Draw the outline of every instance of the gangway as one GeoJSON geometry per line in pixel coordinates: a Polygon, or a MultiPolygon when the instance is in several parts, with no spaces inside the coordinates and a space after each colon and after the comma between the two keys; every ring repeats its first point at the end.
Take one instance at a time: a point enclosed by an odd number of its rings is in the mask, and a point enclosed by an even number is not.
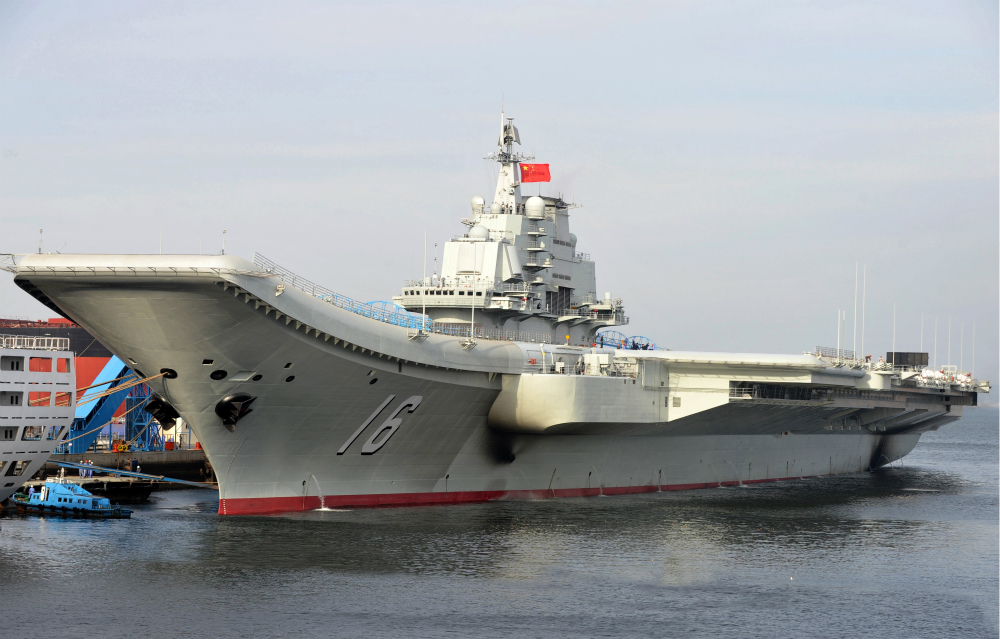
{"type": "Polygon", "coordinates": [[[128,366],[117,357],[113,356],[94,380],[91,387],[78,398],[74,421],[66,438],[69,442],[59,446],[56,452],[74,454],[85,453],[97,439],[101,430],[97,427],[110,421],[128,393],[130,388],[123,388],[119,391],[111,393],[94,401],[87,402],[87,398],[118,387],[135,377],[128,366]],[[121,379],[128,375],[129,379],[121,379]],[[73,439],[82,435],[79,439],[73,439]]]}

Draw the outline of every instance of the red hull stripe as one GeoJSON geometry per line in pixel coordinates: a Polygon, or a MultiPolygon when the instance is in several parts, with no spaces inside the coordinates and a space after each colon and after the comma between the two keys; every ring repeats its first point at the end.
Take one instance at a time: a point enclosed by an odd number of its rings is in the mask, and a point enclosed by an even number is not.
{"type": "MultiPolygon", "coordinates": [[[[477,503],[501,499],[536,499],[560,497],[585,497],[603,495],[618,495],[664,491],[687,490],[739,485],[737,481],[724,482],[616,487],[519,491],[481,491],[371,494],[365,495],[333,495],[324,497],[323,504],[328,508],[361,508],[438,505],[472,503],[477,503]]],[[[321,508],[321,499],[317,496],[277,497],[221,499],[218,512],[225,515],[261,515],[312,510],[321,508]]],[[[798,477],[748,480],[742,484],[753,484],[806,478],[798,477]]]]}

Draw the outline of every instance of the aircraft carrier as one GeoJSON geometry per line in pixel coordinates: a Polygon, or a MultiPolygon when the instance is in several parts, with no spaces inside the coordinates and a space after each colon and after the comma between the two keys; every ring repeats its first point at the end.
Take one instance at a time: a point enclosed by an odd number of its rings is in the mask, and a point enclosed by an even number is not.
{"type": "Polygon", "coordinates": [[[85,328],[154,388],[159,415],[181,415],[196,433],[219,477],[221,514],[260,514],[321,508],[456,503],[497,499],[590,496],[707,487],[862,472],[893,462],[911,451],[923,433],[958,419],[990,385],[954,368],[930,371],[923,353],[891,353],[876,363],[839,349],[788,355],[669,351],[613,331],[629,322],[622,300],[597,290],[595,266],[568,228],[573,204],[561,198],[523,195],[523,182],[547,180],[548,168],[515,149],[521,140],[512,120],[502,117],[496,151],[487,157],[498,164],[497,186],[491,202],[475,196],[461,235],[444,244],[440,271],[408,281],[392,302],[359,303],[303,278],[257,254],[252,262],[235,256],[34,254],[5,257],[5,267],[24,291],[85,328]]]}

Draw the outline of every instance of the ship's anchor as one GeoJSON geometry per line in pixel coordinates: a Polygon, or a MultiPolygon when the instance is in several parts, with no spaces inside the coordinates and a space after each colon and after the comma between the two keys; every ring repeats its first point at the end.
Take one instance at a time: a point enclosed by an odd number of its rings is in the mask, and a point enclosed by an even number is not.
{"type": "Polygon", "coordinates": [[[223,398],[215,407],[216,414],[223,420],[223,424],[230,432],[234,432],[236,423],[252,411],[249,407],[256,399],[247,393],[237,393],[223,398]]]}

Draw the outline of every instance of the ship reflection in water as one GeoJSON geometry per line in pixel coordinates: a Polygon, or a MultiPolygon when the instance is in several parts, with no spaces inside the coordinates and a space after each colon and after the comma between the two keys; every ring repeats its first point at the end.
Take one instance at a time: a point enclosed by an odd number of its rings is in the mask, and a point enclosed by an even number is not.
{"type": "Polygon", "coordinates": [[[317,511],[270,517],[218,518],[216,499],[202,491],[165,492],[137,510],[132,521],[94,521],[8,516],[0,520],[0,581],[5,587],[7,623],[29,624],[32,602],[55,598],[62,603],[48,611],[47,631],[81,636],[79,621],[91,621],[91,629],[128,624],[130,636],[200,635],[222,636],[570,636],[683,635],[690,636],[996,636],[998,608],[997,409],[979,408],[958,423],[925,435],[906,463],[872,473],[718,489],[604,498],[496,502],[468,506],[317,511]]]}

